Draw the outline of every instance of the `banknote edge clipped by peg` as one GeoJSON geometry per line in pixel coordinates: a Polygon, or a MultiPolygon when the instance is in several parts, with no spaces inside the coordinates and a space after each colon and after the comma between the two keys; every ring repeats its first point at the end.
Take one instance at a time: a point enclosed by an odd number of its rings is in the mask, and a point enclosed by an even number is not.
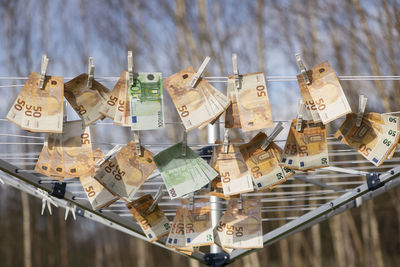
{"type": "Polygon", "coordinates": [[[142,156],[141,148],[141,144],[140,135],[139,131],[133,131],[134,140],[136,148],[136,151],[139,156],[142,156]]]}
{"type": "Polygon", "coordinates": [[[282,122],[278,122],[274,129],[273,130],[270,135],[261,146],[261,149],[264,150],[268,148],[268,147],[279,134],[284,128],[282,124],[282,122]]]}
{"type": "Polygon", "coordinates": [[[49,60],[46,54],[44,54],[42,55],[41,68],[40,74],[39,87],[41,89],[43,89],[45,78],[47,70],[47,68],[49,60]]]}
{"type": "Polygon", "coordinates": [[[189,210],[192,211],[194,210],[194,193],[191,193],[189,197],[189,210]]]}
{"type": "Polygon", "coordinates": [[[240,89],[240,80],[238,66],[237,59],[237,55],[238,54],[234,53],[232,55],[232,61],[233,69],[235,84],[236,89],[240,89]]]}
{"type": "Polygon", "coordinates": [[[302,98],[298,99],[298,111],[297,118],[296,129],[299,133],[302,129],[303,116],[304,106],[304,102],[302,98]]]}
{"type": "Polygon", "coordinates": [[[240,195],[240,197],[238,199],[238,209],[241,210],[243,209],[243,202],[242,195],[240,195]]]}
{"type": "Polygon", "coordinates": [[[310,80],[308,75],[307,73],[307,69],[305,64],[302,58],[301,57],[301,53],[300,55],[299,53],[295,55],[296,59],[296,64],[297,62],[298,67],[300,70],[301,74],[307,85],[309,85],[311,84],[311,80],[310,80]]]}
{"type": "Polygon", "coordinates": [[[92,85],[94,77],[94,69],[95,71],[94,59],[93,57],[89,57],[88,66],[88,79],[87,86],[88,88],[92,88],[92,85]]]}
{"type": "Polygon", "coordinates": [[[225,129],[224,133],[223,148],[223,153],[226,154],[229,152],[229,134],[230,130],[226,128],[225,129]]]}
{"type": "Polygon", "coordinates": [[[363,95],[360,95],[359,98],[358,114],[357,115],[356,127],[360,127],[362,122],[362,118],[363,118],[366,107],[366,106],[368,99],[368,98],[363,95]]]}
{"type": "Polygon", "coordinates": [[[128,51],[127,61],[128,63],[128,69],[129,81],[129,85],[132,86],[133,84],[133,56],[132,51],[128,51]]]}
{"type": "Polygon", "coordinates": [[[161,200],[163,196],[163,189],[164,185],[161,185],[158,190],[154,198],[154,200],[152,204],[148,209],[146,212],[148,214],[154,211],[154,210],[158,204],[161,200]]]}
{"type": "Polygon", "coordinates": [[[97,168],[101,166],[105,161],[110,159],[110,158],[121,150],[123,146],[119,144],[115,146],[104,155],[104,157],[103,157],[96,162],[95,167],[97,168]]]}
{"type": "Polygon", "coordinates": [[[205,70],[205,69],[211,58],[208,55],[202,63],[195,75],[193,77],[190,84],[192,88],[195,88],[197,84],[198,81],[202,75],[205,70]]]}
{"type": "Polygon", "coordinates": [[[186,156],[187,146],[187,131],[184,129],[183,133],[182,146],[181,154],[182,156],[186,156]]]}

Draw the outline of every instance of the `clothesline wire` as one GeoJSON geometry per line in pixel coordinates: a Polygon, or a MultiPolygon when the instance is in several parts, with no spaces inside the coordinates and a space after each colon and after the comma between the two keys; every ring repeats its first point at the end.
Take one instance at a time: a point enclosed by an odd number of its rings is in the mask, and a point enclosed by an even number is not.
{"type": "MultiPolygon", "coordinates": [[[[338,75],[337,77],[340,79],[400,79],[400,75],[338,75]]],[[[297,79],[297,75],[268,75],[264,77],[267,79],[297,79]]],[[[27,80],[29,76],[0,76],[0,80],[27,80]]],[[[203,78],[207,80],[218,79],[228,79],[228,76],[204,76],[203,78]]],[[[95,79],[110,79],[115,80],[121,78],[118,76],[95,76],[95,79]]],[[[68,76],[63,79],[68,80],[75,78],[76,77],[72,77],[68,76]]]]}
{"type": "MultiPolygon", "coordinates": [[[[378,81],[376,80],[383,81],[400,81],[400,76],[338,76],[338,79],[342,81],[346,80],[351,81],[378,81]]],[[[290,82],[297,81],[296,76],[266,76],[266,82],[290,82]]],[[[208,82],[215,83],[227,83],[228,79],[229,78],[221,76],[222,77],[204,77],[208,82]]],[[[27,77],[0,77],[0,80],[27,80],[27,77]]],[[[117,81],[120,77],[96,77],[97,80],[113,81],[117,81]]],[[[14,88],[23,87],[25,84],[14,84],[10,85],[0,85],[0,88],[14,88]]],[[[75,77],[64,77],[65,80],[69,80],[75,77]]]]}

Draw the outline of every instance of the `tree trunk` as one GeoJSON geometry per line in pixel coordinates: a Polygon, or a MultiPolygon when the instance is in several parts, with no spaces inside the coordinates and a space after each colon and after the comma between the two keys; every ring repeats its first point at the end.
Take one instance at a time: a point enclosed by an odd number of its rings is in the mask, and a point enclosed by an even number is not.
{"type": "Polygon", "coordinates": [[[52,212],[58,213],[59,229],[59,235],[60,233],[59,242],[60,246],[61,262],[61,267],[68,267],[69,263],[68,262],[68,251],[67,247],[68,241],[66,221],[64,219],[64,215],[60,208],[57,210],[52,212]]]}
{"type": "Polygon", "coordinates": [[[24,266],[27,267],[31,267],[32,265],[31,244],[31,235],[30,224],[31,226],[30,217],[30,209],[28,196],[26,192],[22,191],[21,192],[22,205],[23,219],[23,234],[24,240],[23,238],[24,250],[24,266]]]}

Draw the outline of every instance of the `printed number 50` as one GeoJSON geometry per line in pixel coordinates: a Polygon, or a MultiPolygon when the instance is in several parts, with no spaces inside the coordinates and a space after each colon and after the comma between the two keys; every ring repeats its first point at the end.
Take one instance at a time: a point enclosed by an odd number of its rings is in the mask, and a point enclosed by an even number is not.
{"type": "Polygon", "coordinates": [[[178,107],[178,111],[180,112],[181,117],[187,117],[189,114],[189,110],[188,112],[187,107],[188,106],[184,105],[180,107],[178,107]]]}
{"type": "Polygon", "coordinates": [[[266,96],[266,92],[264,91],[265,87],[262,85],[260,85],[256,87],[257,92],[257,96],[259,97],[266,96]]]}

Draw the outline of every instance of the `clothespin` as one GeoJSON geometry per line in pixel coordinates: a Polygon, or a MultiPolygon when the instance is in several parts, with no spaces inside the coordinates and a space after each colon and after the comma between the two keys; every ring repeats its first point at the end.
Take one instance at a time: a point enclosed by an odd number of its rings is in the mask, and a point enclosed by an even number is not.
{"type": "Polygon", "coordinates": [[[273,130],[270,135],[266,140],[261,146],[261,149],[265,150],[272,142],[276,137],[284,128],[282,124],[282,122],[278,122],[278,123],[273,130]]]}
{"type": "Polygon", "coordinates": [[[71,211],[72,215],[75,221],[76,219],[76,214],[75,216],[76,210],[76,206],[69,202],[68,202],[65,209],[66,209],[65,212],[65,221],[66,221],[68,217],[69,211],[71,211]]]}
{"type": "Polygon", "coordinates": [[[128,68],[129,82],[129,86],[132,86],[133,84],[133,58],[132,51],[128,51],[127,62],[128,60],[128,68]]]}
{"type": "Polygon", "coordinates": [[[67,111],[68,103],[65,99],[64,101],[63,106],[63,123],[65,124],[67,120],[67,111]]]}
{"type": "Polygon", "coordinates": [[[121,150],[123,146],[121,145],[117,145],[115,146],[104,155],[104,157],[98,160],[95,165],[96,168],[100,166],[107,160],[111,159],[110,158],[121,150]]]}
{"type": "Polygon", "coordinates": [[[0,182],[1,184],[5,184],[1,177],[0,178],[0,182]]]}
{"type": "Polygon", "coordinates": [[[46,54],[43,54],[42,57],[41,68],[39,84],[39,88],[42,89],[43,89],[46,73],[49,60],[46,54]]]}
{"type": "Polygon", "coordinates": [[[241,85],[240,87],[240,81],[238,67],[237,59],[237,55],[238,54],[234,53],[233,52],[232,57],[233,70],[235,82],[235,87],[238,89],[240,89],[241,85]]]}
{"type": "Polygon", "coordinates": [[[184,130],[183,135],[182,146],[182,150],[181,152],[182,156],[186,156],[187,144],[187,132],[188,131],[184,130]]]}
{"type": "Polygon", "coordinates": [[[303,99],[298,99],[298,111],[297,120],[296,129],[299,133],[302,129],[303,116],[304,108],[304,104],[303,99]]]}
{"type": "Polygon", "coordinates": [[[363,202],[362,197],[358,197],[357,198],[356,197],[354,201],[356,208],[357,206],[357,208],[361,206],[363,202]]]}
{"type": "Polygon", "coordinates": [[[243,204],[242,197],[240,194],[240,197],[238,199],[238,209],[241,210],[243,209],[243,204]]]}
{"type": "Polygon", "coordinates": [[[192,211],[194,210],[194,193],[191,193],[189,199],[189,210],[192,211]]]}
{"type": "Polygon", "coordinates": [[[163,195],[163,189],[164,185],[161,185],[158,190],[154,198],[154,202],[152,204],[148,209],[146,213],[148,214],[154,211],[154,210],[158,204],[161,200],[163,195]]]}
{"type": "Polygon", "coordinates": [[[223,153],[226,154],[229,152],[229,129],[225,128],[224,136],[223,145],[223,153]]]}
{"type": "Polygon", "coordinates": [[[311,80],[310,80],[308,75],[307,73],[307,69],[302,59],[300,54],[296,54],[296,61],[302,75],[307,85],[309,85],[311,84],[311,80]]]}
{"type": "Polygon", "coordinates": [[[95,71],[94,59],[93,57],[89,57],[88,70],[88,79],[87,86],[88,88],[92,88],[92,84],[94,77],[94,69],[95,71]]]}
{"type": "Polygon", "coordinates": [[[204,71],[211,58],[207,56],[199,68],[197,72],[192,79],[191,83],[191,87],[193,88],[197,86],[196,85],[197,83],[204,71]]]}
{"type": "Polygon", "coordinates": [[[357,116],[356,127],[360,127],[361,125],[362,120],[366,106],[368,99],[368,98],[363,95],[360,95],[359,98],[358,114],[357,116]]]}
{"type": "Polygon", "coordinates": [[[142,156],[141,148],[141,144],[139,131],[133,131],[134,140],[136,147],[136,151],[139,156],[142,156]]]}
{"type": "Polygon", "coordinates": [[[38,187],[37,192],[42,198],[42,205],[41,214],[42,216],[47,205],[48,210],[51,216],[52,214],[51,205],[52,203],[55,207],[59,207],[58,206],[53,200],[47,192],[39,188],[38,187]]]}

